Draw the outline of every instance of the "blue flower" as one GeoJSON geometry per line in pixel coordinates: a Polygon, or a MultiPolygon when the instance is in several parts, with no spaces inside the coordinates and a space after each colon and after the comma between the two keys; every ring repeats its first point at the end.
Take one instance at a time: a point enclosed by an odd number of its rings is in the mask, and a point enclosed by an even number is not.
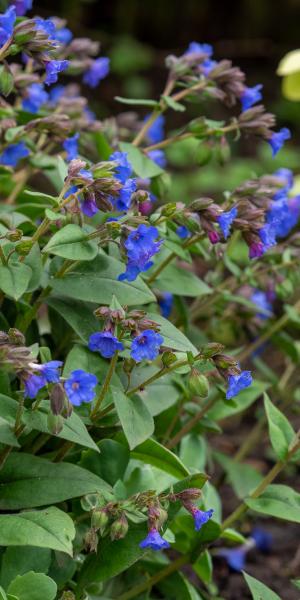
{"type": "Polygon", "coordinates": [[[46,76],[45,83],[46,85],[50,85],[57,82],[58,78],[58,73],[59,73],[67,69],[69,65],[69,61],[67,60],[50,60],[50,61],[46,63],[46,76]]]}
{"type": "Polygon", "coordinates": [[[91,218],[99,211],[94,195],[90,195],[90,196],[81,201],[81,209],[83,213],[87,216],[91,218]]]}
{"type": "Polygon", "coordinates": [[[289,129],[287,128],[282,128],[277,132],[273,132],[271,137],[267,140],[272,149],[272,155],[273,157],[277,154],[284,144],[285,141],[291,138],[291,133],[289,129]]]}
{"type": "Polygon", "coordinates": [[[124,350],[124,346],[111,332],[107,331],[103,331],[92,334],[89,339],[88,347],[91,351],[95,352],[99,352],[104,358],[112,358],[116,352],[124,350]]]}
{"type": "Polygon", "coordinates": [[[83,402],[86,403],[92,402],[95,397],[96,393],[94,389],[98,382],[97,377],[90,373],[85,372],[84,370],[79,369],[73,371],[65,382],[64,387],[69,400],[74,406],[80,406],[83,402]]]}
{"type": "Polygon", "coordinates": [[[14,25],[16,18],[16,10],[15,6],[12,6],[7,9],[5,13],[0,14],[0,48],[12,37],[13,33],[14,25]]]}
{"type": "Polygon", "coordinates": [[[64,94],[65,90],[65,86],[59,84],[51,88],[49,92],[49,98],[51,102],[52,103],[56,105],[59,100],[61,99],[64,94]]]}
{"type": "Polygon", "coordinates": [[[23,99],[22,104],[23,109],[26,111],[34,114],[38,112],[41,106],[47,102],[48,98],[48,93],[44,89],[43,84],[33,83],[27,89],[27,95],[25,99],[23,99]]]}
{"type": "Polygon", "coordinates": [[[63,147],[67,154],[67,161],[70,161],[77,158],[78,156],[78,145],[79,133],[78,133],[73,136],[66,139],[63,143],[63,147]]]}
{"type": "Polygon", "coordinates": [[[170,544],[160,535],[156,528],[152,528],[149,532],[146,538],[141,542],[140,541],[139,547],[143,549],[145,548],[149,548],[153,550],[157,551],[169,548],[170,544]]]}
{"type": "Polygon", "coordinates": [[[218,62],[209,58],[203,61],[200,66],[201,68],[201,70],[206,77],[210,74],[210,73],[218,64],[218,62]]]}
{"type": "Polygon", "coordinates": [[[213,53],[213,47],[209,44],[204,43],[202,44],[192,41],[189,45],[187,50],[184,55],[194,54],[195,53],[205,54],[209,57],[211,57],[213,53]]]}
{"type": "Polygon", "coordinates": [[[55,39],[59,41],[60,43],[64,44],[68,44],[72,40],[73,36],[72,32],[67,27],[63,27],[59,29],[56,29],[55,35],[55,39]]]}
{"type": "Polygon", "coordinates": [[[200,531],[203,525],[207,523],[212,516],[214,511],[213,509],[210,509],[206,511],[203,511],[199,509],[195,508],[192,512],[194,520],[195,528],[196,531],[200,531]]]}
{"type": "Polygon", "coordinates": [[[163,317],[168,318],[170,315],[172,311],[174,299],[172,293],[166,292],[165,291],[157,303],[159,304],[163,317]]]}
{"type": "Polygon", "coordinates": [[[16,15],[19,16],[24,16],[27,11],[32,9],[32,0],[13,0],[13,3],[16,9],[16,15]]]}
{"type": "Polygon", "coordinates": [[[253,87],[245,87],[240,97],[241,102],[242,106],[242,113],[250,108],[256,103],[262,99],[261,89],[263,88],[262,84],[259,84],[253,87]]]}
{"type": "Polygon", "coordinates": [[[92,61],[92,63],[90,67],[85,74],[83,78],[83,82],[89,86],[89,87],[94,88],[99,84],[100,80],[104,79],[108,75],[109,71],[109,58],[102,57],[92,61]]]}
{"type": "Polygon", "coordinates": [[[5,148],[0,156],[0,164],[7,166],[16,167],[21,159],[26,157],[29,155],[29,151],[23,141],[18,143],[9,145],[5,148]]]}
{"type": "Polygon", "coordinates": [[[260,319],[265,320],[272,316],[272,303],[269,301],[268,296],[264,291],[258,289],[253,292],[251,296],[251,300],[259,309],[263,309],[263,313],[259,312],[255,315],[260,319]],[[268,314],[265,313],[270,313],[268,314]]]}
{"type": "Polygon", "coordinates": [[[154,360],[158,356],[160,347],[163,343],[164,339],[161,335],[154,331],[150,329],[144,330],[141,334],[134,338],[132,342],[130,356],[137,362],[144,360],[154,360]]]}
{"type": "Polygon", "coordinates": [[[121,183],[125,183],[132,173],[132,167],[127,157],[128,153],[116,151],[109,156],[109,161],[113,161],[117,163],[116,170],[116,177],[121,183]]]}
{"type": "Polygon", "coordinates": [[[230,399],[236,396],[239,392],[248,387],[252,385],[252,376],[250,371],[243,371],[238,375],[229,375],[228,380],[228,388],[226,394],[226,399],[230,399]]]}
{"type": "Polygon", "coordinates": [[[47,382],[44,376],[41,375],[29,374],[24,381],[24,383],[25,389],[24,394],[26,398],[34,399],[38,393],[40,389],[41,389],[45,386],[47,382]]]}
{"type": "Polygon", "coordinates": [[[263,529],[258,527],[255,527],[251,533],[251,538],[254,539],[256,545],[258,549],[264,552],[268,553],[271,549],[273,541],[273,538],[271,534],[263,529]]]}
{"type": "Polygon", "coordinates": [[[226,240],[230,232],[231,225],[234,220],[237,216],[238,212],[236,207],[234,207],[227,212],[223,212],[217,219],[218,222],[223,234],[226,240]]]}
{"type": "MultiPolygon", "coordinates": [[[[151,125],[148,130],[147,132],[147,136],[149,140],[152,144],[155,144],[161,141],[164,137],[164,129],[165,119],[163,115],[159,115],[151,125]]],[[[151,115],[147,115],[144,121],[145,123],[149,120],[150,116],[151,115]]]]}
{"type": "Polygon", "coordinates": [[[153,161],[159,166],[163,169],[165,168],[167,163],[165,154],[163,150],[158,149],[154,149],[154,150],[148,152],[148,157],[153,161]]]}
{"type": "Polygon", "coordinates": [[[116,199],[115,204],[118,211],[125,211],[130,207],[131,199],[132,194],[136,191],[137,186],[136,185],[136,180],[134,179],[128,179],[121,190],[120,191],[118,196],[116,199]]]}
{"type": "Polygon", "coordinates": [[[189,229],[185,226],[184,225],[177,227],[176,232],[176,234],[182,239],[186,239],[188,236],[189,238],[190,233],[189,229]]]}
{"type": "Polygon", "coordinates": [[[279,200],[286,197],[286,196],[293,186],[294,181],[293,174],[291,170],[287,168],[280,168],[274,172],[274,176],[282,181],[282,187],[274,194],[273,199],[274,200],[279,200]]]}
{"type": "Polygon", "coordinates": [[[125,273],[121,274],[118,279],[121,281],[126,279],[129,281],[134,281],[140,272],[145,272],[152,266],[153,262],[150,260],[152,256],[159,252],[163,240],[155,241],[159,234],[157,229],[155,227],[142,224],[137,227],[137,229],[131,232],[124,243],[124,246],[127,252],[128,261],[125,273]]]}
{"type": "Polygon", "coordinates": [[[37,29],[42,31],[47,35],[49,40],[55,40],[56,38],[56,28],[54,22],[50,19],[43,19],[39,17],[36,17],[35,20],[36,27],[37,29]]]}
{"type": "Polygon", "coordinates": [[[224,557],[229,567],[233,570],[237,572],[244,570],[246,559],[247,553],[249,549],[247,545],[243,544],[235,548],[227,548],[219,549],[216,556],[224,557]]]}
{"type": "Polygon", "coordinates": [[[50,361],[41,365],[39,365],[39,369],[46,380],[46,381],[50,383],[54,383],[58,382],[60,378],[59,369],[63,364],[62,361],[58,361],[54,360],[55,361],[50,361]]]}
{"type": "Polygon", "coordinates": [[[273,225],[266,223],[258,232],[258,234],[263,245],[263,252],[265,252],[270,248],[275,245],[276,245],[276,236],[275,238],[276,233],[275,229],[273,225]]]}

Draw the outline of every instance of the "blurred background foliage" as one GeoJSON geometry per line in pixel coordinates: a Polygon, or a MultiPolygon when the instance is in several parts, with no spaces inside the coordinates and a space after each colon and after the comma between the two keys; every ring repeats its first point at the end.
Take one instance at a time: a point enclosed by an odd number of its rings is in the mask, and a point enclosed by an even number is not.
{"type": "MultiPolygon", "coordinates": [[[[87,36],[101,41],[102,54],[111,57],[111,77],[106,80],[94,91],[84,90],[90,99],[90,105],[100,119],[122,111],[125,107],[115,100],[114,96],[157,98],[162,90],[165,79],[164,59],[167,54],[181,54],[192,40],[214,44],[216,59],[229,58],[246,72],[248,85],[263,84],[265,106],[278,116],[278,125],[292,128],[293,142],[286,145],[277,158],[272,160],[269,147],[264,143],[260,147],[253,141],[244,140],[234,146],[235,160],[229,162],[229,149],[220,147],[207,148],[192,139],[171,147],[167,153],[174,175],[172,186],[166,194],[168,199],[186,201],[200,194],[210,194],[233,188],[246,178],[270,172],[281,166],[287,166],[299,174],[300,114],[300,54],[296,68],[293,60],[292,74],[282,78],[277,75],[278,64],[287,53],[298,48],[300,44],[299,35],[300,0],[277,1],[268,0],[188,0],[113,0],[106,2],[98,0],[35,0],[35,10],[45,17],[56,15],[67,18],[70,27],[76,36],[87,36]],[[282,91],[290,90],[291,86],[299,90],[284,98],[282,91]]],[[[213,119],[229,119],[225,107],[210,102],[209,107],[203,104],[203,114],[208,112],[213,119]]],[[[167,118],[167,130],[179,128],[186,116],[172,111],[167,118]]],[[[191,117],[199,116],[199,105],[189,107],[191,117]]],[[[296,177],[296,185],[300,190],[300,181],[296,177]]]]}

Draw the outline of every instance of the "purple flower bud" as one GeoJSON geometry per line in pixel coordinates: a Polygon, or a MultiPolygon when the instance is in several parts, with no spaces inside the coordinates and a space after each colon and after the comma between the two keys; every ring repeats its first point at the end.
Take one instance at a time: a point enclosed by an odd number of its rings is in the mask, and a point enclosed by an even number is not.
{"type": "Polygon", "coordinates": [[[226,394],[226,399],[228,400],[236,396],[239,392],[248,387],[252,385],[252,376],[250,371],[243,371],[238,375],[229,375],[228,380],[228,388],[226,394]]]}
{"type": "Polygon", "coordinates": [[[83,403],[87,403],[92,402],[95,397],[96,393],[94,389],[98,382],[97,377],[80,369],[79,369],[72,372],[67,380],[64,385],[67,396],[71,403],[75,406],[79,406],[83,403]]]}
{"type": "Polygon", "coordinates": [[[90,194],[86,196],[85,196],[83,201],[81,201],[81,209],[83,213],[84,214],[88,217],[92,218],[97,212],[99,212],[98,206],[97,206],[94,194],[90,194]]]}
{"type": "Polygon", "coordinates": [[[250,108],[256,103],[262,99],[261,89],[263,88],[262,84],[259,84],[253,87],[245,87],[240,97],[241,102],[242,106],[242,113],[250,108]]]}
{"type": "Polygon", "coordinates": [[[99,84],[99,82],[107,76],[109,72],[109,58],[102,57],[92,61],[90,68],[86,72],[83,78],[83,82],[89,86],[89,87],[94,88],[99,84]]]}
{"type": "Polygon", "coordinates": [[[143,333],[133,339],[130,353],[131,357],[137,362],[144,360],[154,360],[158,356],[160,347],[163,343],[164,339],[161,335],[150,329],[145,329],[143,333]]]}
{"type": "Polygon", "coordinates": [[[159,533],[156,528],[152,528],[149,532],[145,539],[139,544],[140,548],[144,549],[145,548],[149,548],[156,551],[167,549],[171,546],[170,545],[159,533]]]}
{"type": "Polygon", "coordinates": [[[110,331],[106,331],[94,333],[90,336],[88,346],[91,351],[95,352],[99,352],[103,357],[108,358],[112,358],[116,352],[124,350],[124,346],[110,331]]]}
{"type": "Polygon", "coordinates": [[[264,247],[262,242],[260,241],[252,241],[249,247],[249,257],[250,259],[259,258],[264,254],[264,247]]]}
{"type": "Polygon", "coordinates": [[[273,132],[270,138],[267,140],[272,149],[272,155],[273,157],[277,154],[284,144],[285,141],[291,138],[291,133],[289,129],[287,128],[282,128],[277,132],[273,132]]]}
{"type": "Polygon", "coordinates": [[[218,232],[214,230],[210,230],[209,232],[208,230],[208,237],[211,243],[214,244],[218,243],[220,240],[220,238],[218,232]]]}

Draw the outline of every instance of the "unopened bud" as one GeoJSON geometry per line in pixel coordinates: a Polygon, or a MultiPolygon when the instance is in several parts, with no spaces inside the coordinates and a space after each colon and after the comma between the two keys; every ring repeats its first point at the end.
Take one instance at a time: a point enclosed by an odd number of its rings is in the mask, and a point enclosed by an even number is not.
{"type": "Polygon", "coordinates": [[[0,91],[5,97],[9,95],[11,92],[14,86],[14,79],[12,74],[7,64],[5,64],[0,66],[0,91]]]}
{"type": "Polygon", "coordinates": [[[224,348],[225,347],[221,344],[217,343],[210,343],[202,349],[201,350],[201,354],[203,358],[207,359],[211,358],[217,354],[219,354],[224,348]]]}
{"type": "Polygon", "coordinates": [[[70,591],[64,591],[62,596],[61,596],[60,600],[76,600],[75,595],[70,591]]]}
{"type": "Polygon", "coordinates": [[[96,531],[99,530],[101,535],[103,535],[107,526],[109,521],[109,517],[106,508],[99,508],[101,509],[96,509],[92,512],[91,521],[91,525],[96,531]]]}
{"type": "Polygon", "coordinates": [[[172,352],[168,351],[163,353],[161,358],[162,360],[162,362],[165,367],[169,367],[171,365],[175,362],[176,362],[177,358],[175,354],[172,352]]]}
{"type": "Polygon", "coordinates": [[[22,332],[15,328],[10,328],[8,331],[9,342],[12,344],[21,346],[25,344],[25,337],[22,332]]]}
{"type": "Polygon", "coordinates": [[[215,152],[216,157],[220,165],[223,166],[229,161],[231,152],[230,147],[225,137],[221,138],[220,144],[216,147],[215,152]]]}
{"type": "Polygon", "coordinates": [[[24,240],[15,245],[15,249],[18,254],[22,256],[24,256],[28,255],[31,250],[34,243],[32,240],[24,240]]]}
{"type": "Polygon", "coordinates": [[[200,489],[196,488],[188,488],[190,489],[183,490],[183,491],[176,494],[175,493],[176,499],[177,499],[183,502],[188,502],[197,500],[201,497],[202,493],[200,489]]]}
{"type": "Polygon", "coordinates": [[[202,142],[198,147],[196,151],[196,161],[199,166],[205,166],[211,160],[212,156],[212,149],[211,145],[207,142],[202,142]]]}
{"type": "Polygon", "coordinates": [[[97,551],[98,541],[98,537],[95,529],[91,528],[87,533],[84,541],[86,550],[91,553],[97,551]]]}
{"type": "Polygon", "coordinates": [[[149,526],[150,528],[154,527],[159,530],[164,524],[168,517],[168,513],[159,505],[154,505],[149,507],[148,514],[148,520],[149,526]]]}
{"type": "Polygon", "coordinates": [[[145,202],[149,200],[149,192],[145,190],[139,189],[137,191],[133,193],[131,199],[132,201],[137,203],[141,203],[145,202]]]}
{"type": "Polygon", "coordinates": [[[65,401],[65,394],[63,386],[59,383],[55,383],[52,388],[49,395],[50,399],[50,405],[53,415],[61,415],[64,407],[65,401]]]}
{"type": "Polygon", "coordinates": [[[62,416],[60,415],[55,415],[51,413],[49,413],[47,417],[47,422],[48,428],[51,433],[55,435],[57,435],[62,431],[64,424],[64,420],[62,416]]]}
{"type": "Polygon", "coordinates": [[[192,369],[188,381],[188,386],[190,391],[194,394],[198,396],[203,398],[207,397],[209,390],[209,383],[206,377],[195,369],[192,369]]]}
{"type": "Polygon", "coordinates": [[[124,513],[122,513],[122,515],[116,520],[112,523],[110,531],[110,535],[112,540],[118,540],[123,539],[126,535],[128,531],[128,521],[124,513]]]}
{"type": "Polygon", "coordinates": [[[23,234],[22,230],[18,229],[17,229],[7,232],[6,236],[5,236],[9,241],[14,242],[18,241],[22,238],[23,234]]]}
{"type": "Polygon", "coordinates": [[[177,209],[176,203],[169,203],[167,204],[166,204],[162,207],[161,214],[164,216],[171,216],[175,214],[177,209]]]}

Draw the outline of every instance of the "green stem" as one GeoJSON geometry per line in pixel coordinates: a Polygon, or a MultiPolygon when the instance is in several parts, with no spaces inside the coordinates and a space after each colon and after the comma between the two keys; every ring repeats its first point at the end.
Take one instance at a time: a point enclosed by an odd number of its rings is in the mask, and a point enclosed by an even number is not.
{"type": "MultiPolygon", "coordinates": [[[[156,269],[150,276],[147,280],[148,285],[149,284],[153,283],[165,268],[176,258],[177,258],[177,254],[173,252],[171,252],[158,266],[156,269]]],[[[203,239],[204,235],[205,234],[201,233],[187,240],[182,244],[182,249],[186,249],[195,244],[202,239],[203,239]]]]}
{"type": "Polygon", "coordinates": [[[107,392],[116,367],[118,358],[118,352],[116,352],[111,360],[110,365],[108,370],[101,390],[98,399],[97,399],[93,410],[91,413],[91,419],[96,419],[101,405],[104,398],[107,392]]]}
{"type": "MultiPolygon", "coordinates": [[[[135,387],[127,391],[126,395],[129,396],[143,389],[164,375],[173,371],[181,367],[189,364],[189,361],[187,359],[183,359],[178,361],[167,367],[162,367],[159,371],[149,378],[135,387]]],[[[201,353],[195,357],[195,360],[201,358],[201,353]]]]}
{"type": "Polygon", "coordinates": [[[135,586],[130,590],[119,596],[117,600],[129,600],[138,596],[143,592],[152,588],[156,584],[178,570],[183,566],[187,564],[190,560],[190,554],[185,554],[187,555],[182,555],[174,561],[167,565],[166,567],[155,574],[147,580],[135,586]]]}
{"type": "Polygon", "coordinates": [[[1,245],[0,246],[0,259],[3,265],[6,265],[7,263],[6,258],[1,245]]]}

